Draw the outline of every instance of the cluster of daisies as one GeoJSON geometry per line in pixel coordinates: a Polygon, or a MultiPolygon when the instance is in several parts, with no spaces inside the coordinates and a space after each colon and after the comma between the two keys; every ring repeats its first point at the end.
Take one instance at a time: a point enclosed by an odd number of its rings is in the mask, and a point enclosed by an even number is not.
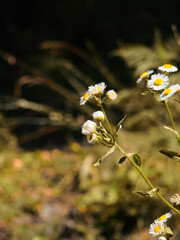
{"type": "MultiPolygon", "coordinates": [[[[88,120],[83,124],[82,129],[82,134],[86,135],[87,137],[87,141],[92,144],[98,142],[102,143],[102,144],[110,146],[113,142],[112,136],[109,134],[103,126],[102,123],[104,121],[105,117],[103,111],[95,111],[92,116],[94,121],[88,120]]],[[[106,86],[104,82],[101,82],[101,83],[94,85],[88,87],[88,89],[84,95],[80,98],[80,105],[84,105],[87,101],[90,101],[94,102],[97,106],[101,106],[102,104],[106,99],[115,100],[117,96],[117,94],[114,90],[110,90],[105,93],[107,94],[104,94],[104,89],[105,91],[106,86]]]]}
{"type": "Polygon", "coordinates": [[[172,214],[171,213],[167,213],[163,215],[154,221],[155,222],[151,224],[150,227],[149,233],[153,235],[153,236],[157,236],[160,235],[158,239],[159,240],[166,240],[167,238],[166,234],[167,236],[166,229],[167,225],[166,223],[169,218],[171,218],[172,214]]]}
{"type": "Polygon", "coordinates": [[[165,64],[162,66],[158,67],[158,70],[161,72],[155,73],[154,74],[154,70],[150,70],[141,74],[138,79],[137,81],[138,85],[143,79],[147,80],[147,88],[151,91],[155,91],[159,93],[160,93],[159,98],[160,101],[164,101],[171,97],[176,93],[180,91],[180,85],[178,84],[173,85],[169,86],[169,76],[168,78],[169,73],[177,72],[178,70],[178,68],[177,67],[170,64],[165,64]]]}
{"type": "MultiPolygon", "coordinates": [[[[80,105],[84,105],[88,100],[91,100],[95,102],[96,103],[98,103],[97,100],[100,100],[102,95],[103,94],[106,87],[105,83],[103,82],[100,83],[95,85],[89,86],[87,91],[86,92],[80,99],[80,105]]],[[[111,100],[112,100],[116,99],[117,95],[115,91],[114,90],[110,90],[106,93],[106,97],[104,98],[107,98],[111,100]]]]}

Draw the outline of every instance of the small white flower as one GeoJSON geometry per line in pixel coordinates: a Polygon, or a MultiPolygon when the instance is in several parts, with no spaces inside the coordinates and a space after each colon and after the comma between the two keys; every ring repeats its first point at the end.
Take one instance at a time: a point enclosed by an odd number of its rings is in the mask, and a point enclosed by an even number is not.
{"type": "Polygon", "coordinates": [[[91,95],[88,91],[80,98],[80,105],[83,105],[90,99],[91,95]]]}
{"type": "Polygon", "coordinates": [[[105,88],[106,88],[106,86],[104,82],[100,82],[102,83],[97,84],[93,86],[94,85],[90,86],[89,85],[88,91],[90,94],[95,95],[102,94],[103,93],[105,88]]]}
{"type": "Polygon", "coordinates": [[[104,121],[105,117],[103,112],[101,111],[97,111],[93,113],[93,119],[96,121],[100,121],[98,122],[104,121]]]}
{"type": "Polygon", "coordinates": [[[175,195],[171,196],[170,201],[172,203],[177,206],[180,205],[180,195],[176,193],[175,195]]]}
{"type": "Polygon", "coordinates": [[[172,214],[171,213],[167,213],[163,215],[154,221],[155,223],[159,223],[160,224],[161,223],[165,223],[168,219],[172,217],[172,214]]]}
{"type": "Polygon", "coordinates": [[[142,80],[148,78],[154,71],[153,70],[149,70],[149,71],[142,73],[139,77],[136,82],[139,84],[142,80]]]}
{"type": "Polygon", "coordinates": [[[161,236],[157,239],[160,240],[166,240],[168,239],[164,236],[161,236]]]}
{"type": "Polygon", "coordinates": [[[158,73],[159,74],[154,74],[152,75],[150,80],[148,81],[147,86],[148,88],[152,88],[154,90],[158,91],[166,88],[169,84],[169,79],[166,75],[158,73]]]}
{"type": "Polygon", "coordinates": [[[150,227],[149,233],[153,235],[154,236],[156,236],[162,234],[164,231],[164,225],[163,224],[158,222],[155,222],[151,224],[150,227]]]}
{"type": "Polygon", "coordinates": [[[90,120],[88,120],[83,124],[82,129],[82,134],[86,135],[90,135],[95,132],[96,128],[96,123],[90,120]]]}
{"type": "Polygon", "coordinates": [[[164,65],[157,68],[160,70],[166,72],[174,72],[178,71],[178,68],[177,67],[170,64],[164,64],[164,65]]]}
{"type": "Polygon", "coordinates": [[[161,101],[162,100],[163,101],[167,99],[173,95],[177,92],[180,91],[180,85],[178,84],[174,84],[176,85],[173,85],[166,89],[161,93],[159,97],[161,101]]]}
{"type": "Polygon", "coordinates": [[[94,133],[90,135],[87,135],[87,139],[88,143],[93,144],[97,142],[97,135],[94,133]]]}
{"type": "Polygon", "coordinates": [[[117,97],[117,93],[113,90],[109,90],[106,94],[109,99],[111,100],[115,100],[117,97]]]}

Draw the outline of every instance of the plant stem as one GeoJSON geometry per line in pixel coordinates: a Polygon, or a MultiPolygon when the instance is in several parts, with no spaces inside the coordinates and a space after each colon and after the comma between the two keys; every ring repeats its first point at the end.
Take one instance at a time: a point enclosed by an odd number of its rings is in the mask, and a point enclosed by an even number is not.
{"type": "MultiPolygon", "coordinates": [[[[169,116],[173,129],[177,132],[174,122],[170,109],[166,100],[164,102],[169,116]]],[[[180,136],[179,138],[176,134],[177,138],[177,139],[180,145],[180,136]]]]}
{"type": "MultiPolygon", "coordinates": [[[[131,157],[129,157],[127,153],[125,153],[123,149],[116,143],[115,142],[115,146],[119,149],[119,151],[123,153],[133,165],[137,170],[143,178],[147,184],[148,184],[151,189],[154,189],[154,186],[152,184],[145,175],[140,168],[134,161],[131,157]]],[[[156,195],[168,206],[172,209],[178,214],[180,215],[180,212],[175,208],[167,201],[165,200],[159,192],[157,192],[156,195]]]]}
{"type": "Polygon", "coordinates": [[[100,106],[103,113],[104,113],[105,119],[109,129],[110,133],[112,136],[113,138],[114,136],[114,135],[110,124],[104,109],[103,105],[101,103],[101,106],[100,106]]]}

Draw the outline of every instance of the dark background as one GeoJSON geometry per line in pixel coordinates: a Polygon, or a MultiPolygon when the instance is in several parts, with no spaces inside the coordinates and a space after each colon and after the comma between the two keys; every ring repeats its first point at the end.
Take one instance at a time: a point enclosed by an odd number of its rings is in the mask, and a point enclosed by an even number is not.
{"type": "MultiPolygon", "coordinates": [[[[0,5],[0,49],[9,53],[42,71],[46,71],[42,66],[45,58],[47,58],[47,53],[40,49],[40,44],[44,41],[64,41],[78,47],[84,51],[88,51],[85,43],[87,40],[91,41],[112,72],[125,87],[131,87],[135,82],[130,74],[123,61],[119,58],[109,58],[109,52],[117,48],[117,41],[123,45],[132,44],[136,43],[151,46],[154,40],[154,32],[158,29],[161,33],[164,40],[173,35],[171,25],[175,24],[178,30],[180,28],[179,13],[180,5],[179,1],[170,2],[166,1],[144,1],[140,3],[133,1],[132,2],[115,0],[110,1],[106,0],[56,0],[52,1],[34,0],[29,1],[3,1],[0,5]]],[[[11,66],[1,58],[0,61],[0,86],[1,100],[6,96],[13,96],[15,83],[19,78],[27,73],[16,66],[11,66]]],[[[39,87],[33,88],[25,88],[21,97],[34,101],[45,103],[52,101],[52,105],[67,111],[67,105],[62,104],[63,100],[59,98],[55,92],[39,87]],[[52,97],[57,104],[53,105],[52,97]]],[[[102,81],[101,76],[94,72],[90,66],[85,62],[67,51],[63,51],[64,56],[69,59],[80,69],[93,77],[95,81],[102,81]]],[[[60,81],[65,87],[69,87],[67,82],[55,72],[45,72],[56,81],[60,81]]],[[[37,127],[26,126],[14,132],[18,136],[37,127]]],[[[12,116],[12,112],[5,112],[6,117],[12,116]]],[[[13,116],[19,115],[14,111],[13,116]]],[[[67,134],[66,130],[63,134],[67,134]]]]}

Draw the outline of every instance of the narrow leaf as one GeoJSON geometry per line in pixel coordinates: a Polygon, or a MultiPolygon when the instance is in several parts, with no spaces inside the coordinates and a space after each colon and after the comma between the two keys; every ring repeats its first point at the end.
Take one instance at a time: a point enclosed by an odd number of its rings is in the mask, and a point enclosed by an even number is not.
{"type": "Polygon", "coordinates": [[[126,156],[122,156],[124,157],[121,157],[118,163],[119,165],[123,163],[126,159],[126,156]]]}
{"type": "Polygon", "coordinates": [[[109,155],[114,152],[115,148],[115,145],[107,151],[95,164],[92,165],[95,166],[100,166],[100,165],[105,158],[109,155]]]}
{"type": "Polygon", "coordinates": [[[141,159],[139,155],[137,154],[133,154],[133,158],[136,164],[140,167],[141,165],[141,159]]]}
{"type": "Polygon", "coordinates": [[[167,126],[163,125],[164,128],[172,132],[179,138],[179,133],[173,129],[167,126]]]}
{"type": "Polygon", "coordinates": [[[116,127],[116,132],[115,130],[116,137],[118,135],[119,129],[120,129],[122,124],[126,118],[127,116],[126,114],[119,122],[116,127]]]}
{"type": "Polygon", "coordinates": [[[160,190],[157,188],[153,188],[152,190],[146,191],[133,191],[133,193],[134,193],[141,197],[151,198],[160,190]]]}
{"type": "Polygon", "coordinates": [[[166,150],[167,149],[163,149],[159,151],[161,153],[170,158],[174,160],[178,160],[176,161],[180,162],[180,154],[174,151],[166,150]]]}

